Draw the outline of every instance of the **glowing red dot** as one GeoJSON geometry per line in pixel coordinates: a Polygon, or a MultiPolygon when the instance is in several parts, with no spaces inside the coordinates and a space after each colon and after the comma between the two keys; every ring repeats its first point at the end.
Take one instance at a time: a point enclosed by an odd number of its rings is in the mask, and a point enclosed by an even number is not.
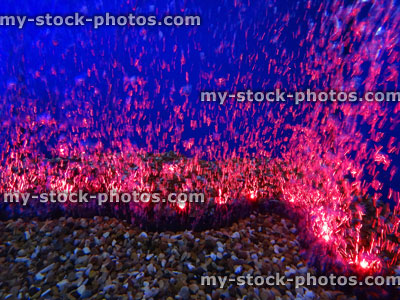
{"type": "Polygon", "coordinates": [[[179,209],[184,210],[186,206],[186,203],[184,202],[178,202],[177,204],[179,209]]]}
{"type": "Polygon", "coordinates": [[[361,268],[365,269],[368,268],[369,264],[368,263],[364,258],[360,263],[361,268]]]}

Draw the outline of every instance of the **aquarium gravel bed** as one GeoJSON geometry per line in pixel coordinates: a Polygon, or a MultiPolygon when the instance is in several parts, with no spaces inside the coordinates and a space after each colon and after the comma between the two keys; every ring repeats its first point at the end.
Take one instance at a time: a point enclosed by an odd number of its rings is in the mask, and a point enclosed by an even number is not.
{"type": "Polygon", "coordinates": [[[342,292],[328,288],[314,287],[306,287],[296,288],[292,285],[271,287],[256,287],[228,284],[223,288],[216,286],[202,286],[200,280],[201,275],[269,275],[277,272],[290,277],[307,273],[316,274],[316,270],[303,259],[295,225],[289,220],[274,214],[268,215],[253,215],[227,228],[197,232],[190,231],[176,232],[145,232],[126,223],[107,217],[103,218],[85,219],[62,218],[45,222],[35,221],[26,222],[19,220],[0,223],[0,299],[7,299],[217,299],[316,299],[353,299],[342,292]]]}

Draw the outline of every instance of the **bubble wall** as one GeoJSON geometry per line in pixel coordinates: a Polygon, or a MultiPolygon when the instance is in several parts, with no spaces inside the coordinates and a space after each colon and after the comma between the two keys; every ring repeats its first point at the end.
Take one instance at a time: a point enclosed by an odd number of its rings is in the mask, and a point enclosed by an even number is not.
{"type": "Polygon", "coordinates": [[[31,14],[48,11],[63,14],[77,10],[94,14],[132,12],[139,14],[189,14],[202,16],[202,25],[194,27],[114,27],[94,29],[89,26],[77,28],[1,28],[0,59],[0,113],[1,117],[0,154],[0,192],[86,191],[93,194],[106,191],[159,191],[163,193],[175,190],[205,192],[206,205],[110,204],[102,208],[66,205],[26,208],[11,204],[1,206],[1,217],[48,214],[53,209],[63,214],[105,213],[132,221],[147,220],[148,226],[158,229],[175,223],[187,228],[201,227],[211,220],[221,226],[237,219],[248,211],[266,209],[268,203],[279,202],[285,213],[299,221],[305,253],[324,256],[320,264],[359,273],[395,272],[398,264],[399,246],[399,112],[400,102],[301,102],[263,103],[226,101],[223,105],[217,102],[201,102],[200,91],[281,90],[291,92],[311,89],[315,91],[398,91],[400,51],[399,43],[400,14],[398,1],[381,0],[371,1],[282,1],[278,0],[258,1],[150,1],[106,1],[70,1],[62,7],[53,1],[20,4],[4,1],[2,8],[5,12],[31,14]]]}

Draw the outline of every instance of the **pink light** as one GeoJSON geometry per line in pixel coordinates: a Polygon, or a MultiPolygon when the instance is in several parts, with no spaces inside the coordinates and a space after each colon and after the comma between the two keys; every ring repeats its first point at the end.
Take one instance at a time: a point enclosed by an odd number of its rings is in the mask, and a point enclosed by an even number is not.
{"type": "Polygon", "coordinates": [[[221,188],[219,188],[218,196],[217,196],[215,200],[216,200],[216,203],[222,205],[222,204],[226,204],[227,202],[227,195],[224,195],[223,197],[221,188]]]}
{"type": "Polygon", "coordinates": [[[369,267],[369,264],[364,258],[360,263],[361,268],[366,269],[369,267]]]}
{"type": "Polygon", "coordinates": [[[186,203],[184,202],[179,202],[178,200],[177,206],[178,204],[178,208],[181,210],[184,210],[186,206],[186,203]]]}
{"type": "Polygon", "coordinates": [[[327,243],[330,239],[330,236],[327,234],[323,236],[323,238],[327,243]]]}

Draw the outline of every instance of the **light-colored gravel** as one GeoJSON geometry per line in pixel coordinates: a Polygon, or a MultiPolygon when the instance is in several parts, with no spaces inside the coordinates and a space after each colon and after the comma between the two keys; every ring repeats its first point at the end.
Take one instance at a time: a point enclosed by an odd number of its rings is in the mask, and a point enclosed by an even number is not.
{"type": "Polygon", "coordinates": [[[300,256],[300,248],[294,225],[288,220],[272,214],[252,216],[233,225],[229,228],[199,232],[145,232],[118,220],[98,217],[91,219],[61,219],[42,222],[7,221],[0,224],[0,299],[163,299],[350,299],[341,292],[325,290],[319,287],[300,288],[296,289],[293,285],[270,287],[262,287],[229,285],[225,289],[200,285],[200,275],[269,275],[278,272],[290,276],[307,272],[315,274],[315,269],[307,266],[300,256]]]}

